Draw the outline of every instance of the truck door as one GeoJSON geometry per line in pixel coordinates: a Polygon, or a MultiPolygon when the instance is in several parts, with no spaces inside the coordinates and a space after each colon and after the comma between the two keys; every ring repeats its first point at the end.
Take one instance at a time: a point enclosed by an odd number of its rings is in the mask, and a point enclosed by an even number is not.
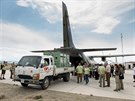
{"type": "Polygon", "coordinates": [[[44,58],[43,61],[44,59],[43,63],[43,67],[45,72],[49,75],[53,75],[53,62],[52,58],[44,58]]]}
{"type": "Polygon", "coordinates": [[[51,56],[50,61],[50,71],[53,76],[55,72],[55,67],[53,58],[51,56]]]}

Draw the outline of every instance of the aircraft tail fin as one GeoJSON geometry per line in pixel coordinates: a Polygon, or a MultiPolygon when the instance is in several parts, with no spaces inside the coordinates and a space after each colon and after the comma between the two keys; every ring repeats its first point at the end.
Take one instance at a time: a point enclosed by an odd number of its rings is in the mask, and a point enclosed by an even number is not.
{"type": "Polygon", "coordinates": [[[66,5],[65,6],[64,2],[62,2],[63,14],[63,47],[74,47],[74,46],[71,33],[70,24],[69,20],[68,11],[66,5]]]}

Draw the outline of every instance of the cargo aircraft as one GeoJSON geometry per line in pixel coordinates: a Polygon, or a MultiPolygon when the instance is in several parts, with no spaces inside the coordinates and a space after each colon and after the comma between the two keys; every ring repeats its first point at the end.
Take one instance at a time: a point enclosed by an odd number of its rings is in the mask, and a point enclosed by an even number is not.
{"type": "Polygon", "coordinates": [[[42,53],[47,52],[53,52],[58,51],[62,53],[67,54],[70,56],[70,61],[72,65],[76,65],[76,61],[77,62],[83,61],[89,64],[92,64],[92,61],[86,56],[85,56],[83,52],[87,52],[98,51],[103,51],[116,50],[116,48],[100,48],[84,49],[79,49],[75,47],[73,42],[71,32],[69,19],[67,7],[66,7],[65,3],[62,2],[63,18],[63,47],[58,48],[54,48],[54,50],[42,50],[30,51],[33,52],[44,52],[42,53]]]}

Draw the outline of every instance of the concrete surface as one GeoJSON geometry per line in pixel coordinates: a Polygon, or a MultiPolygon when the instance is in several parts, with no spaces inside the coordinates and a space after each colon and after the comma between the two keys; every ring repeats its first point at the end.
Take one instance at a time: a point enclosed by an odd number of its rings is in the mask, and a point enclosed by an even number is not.
{"type": "MultiPolygon", "coordinates": [[[[92,79],[94,78],[90,79],[89,85],[88,83],[87,86],[83,80],[83,82],[78,84],[77,82],[76,84],[76,76],[71,76],[70,81],[68,82],[64,82],[61,80],[59,80],[51,82],[51,84],[48,89],[48,90],[59,91],[73,93],[89,95],[98,96],[113,98],[127,99],[134,100],[135,100],[135,87],[133,87],[135,84],[133,81],[132,70],[126,70],[125,74],[124,85],[124,90],[119,91],[117,92],[113,91],[115,88],[115,79],[113,78],[111,78],[111,87],[104,87],[106,88],[99,87],[99,85],[98,80],[92,79]]],[[[10,73],[8,69],[5,76],[6,80],[0,80],[0,82],[5,83],[11,84],[15,84],[20,85],[20,83],[19,82],[15,82],[10,79],[10,73]]],[[[34,87],[40,88],[40,86],[35,86],[35,84],[34,87]]],[[[29,86],[33,86],[33,85],[29,85],[29,86]]]]}

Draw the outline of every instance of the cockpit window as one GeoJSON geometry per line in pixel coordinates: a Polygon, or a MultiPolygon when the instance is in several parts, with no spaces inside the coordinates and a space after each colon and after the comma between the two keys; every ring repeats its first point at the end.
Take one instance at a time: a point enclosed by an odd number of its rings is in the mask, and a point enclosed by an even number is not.
{"type": "Polygon", "coordinates": [[[24,56],[24,58],[23,56],[19,62],[18,61],[18,66],[27,66],[38,67],[40,63],[42,57],[40,56],[24,56]]]}

